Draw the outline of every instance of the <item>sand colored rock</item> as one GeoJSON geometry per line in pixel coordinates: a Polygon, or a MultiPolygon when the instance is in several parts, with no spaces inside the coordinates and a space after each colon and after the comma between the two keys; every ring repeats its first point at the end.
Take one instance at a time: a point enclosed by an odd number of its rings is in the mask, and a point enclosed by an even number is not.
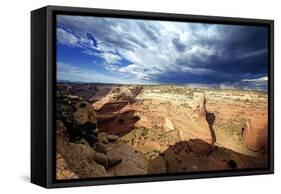
{"type": "Polygon", "coordinates": [[[62,154],[57,153],[56,156],[56,179],[60,180],[61,179],[77,179],[78,177],[73,171],[69,169],[64,159],[61,155],[62,154]]]}
{"type": "MultiPolygon", "coordinates": [[[[104,169],[104,176],[119,176],[167,173],[213,170],[221,170],[266,167],[267,163],[266,153],[261,152],[252,152],[252,150],[265,150],[267,137],[263,135],[258,135],[262,130],[254,130],[259,128],[268,130],[260,121],[267,116],[266,108],[267,98],[266,94],[258,92],[227,90],[217,89],[213,90],[205,89],[192,89],[184,87],[170,86],[145,86],[141,88],[134,86],[121,86],[102,84],[88,84],[98,92],[92,94],[90,101],[91,107],[79,104],[83,100],[78,97],[74,97],[76,112],[75,119],[79,123],[88,122],[97,124],[96,130],[97,140],[93,147],[94,153],[89,161],[90,164],[94,164],[104,169]],[[251,119],[251,126],[245,127],[242,135],[242,127],[246,119],[251,119]],[[96,144],[101,144],[104,151],[96,150],[96,144]],[[98,163],[95,159],[95,155],[100,155],[98,163]],[[89,110],[94,110],[93,115],[89,110]],[[83,110],[87,108],[88,112],[83,110]]],[[[73,91],[83,92],[84,84],[73,86],[73,91]]],[[[69,170],[80,176],[69,164],[68,160],[73,158],[64,157],[69,170]]],[[[72,144],[87,144],[82,143],[82,139],[72,144]]],[[[81,165],[79,161],[74,165],[81,165]]],[[[68,108],[64,110],[69,112],[68,108]]]]}
{"type": "MultiPolygon", "coordinates": [[[[106,170],[103,166],[96,163],[93,158],[95,153],[95,152],[91,147],[81,144],[72,143],[68,142],[67,138],[59,137],[57,137],[57,153],[61,154],[65,161],[69,169],[75,173],[79,178],[96,177],[105,176],[109,176],[110,174],[106,172],[106,170]]],[[[69,178],[67,177],[61,177],[64,178],[69,178]]]]}
{"type": "Polygon", "coordinates": [[[174,127],[172,121],[168,118],[166,116],[165,120],[164,129],[165,127],[166,131],[174,130],[174,127]]]}
{"type": "Polygon", "coordinates": [[[197,110],[198,110],[198,127],[197,132],[198,130],[198,137],[196,138],[200,139],[209,144],[213,144],[213,140],[209,125],[206,118],[207,116],[206,103],[206,99],[204,93],[200,98],[199,102],[199,106],[197,110]]]}
{"type": "Polygon", "coordinates": [[[246,122],[246,125],[243,131],[243,141],[246,146],[250,149],[254,151],[258,151],[265,150],[266,152],[268,145],[268,127],[267,118],[266,117],[262,118],[253,120],[250,120],[246,122]]]}
{"type": "Polygon", "coordinates": [[[88,102],[83,101],[79,101],[74,105],[76,110],[77,111],[73,112],[73,115],[75,122],[81,125],[87,122],[96,123],[96,115],[94,110],[88,102]]]}
{"type": "Polygon", "coordinates": [[[92,107],[96,110],[97,114],[97,121],[100,131],[119,136],[123,135],[127,133],[133,129],[136,123],[139,119],[139,117],[135,115],[135,111],[124,108],[133,103],[135,98],[139,93],[142,89],[140,87],[136,87],[120,88],[116,87],[118,88],[114,88],[98,101],[92,104],[92,107]]]}
{"type": "Polygon", "coordinates": [[[107,135],[106,138],[110,141],[117,141],[119,138],[119,136],[115,135],[107,135]]]}
{"type": "Polygon", "coordinates": [[[119,164],[113,167],[110,172],[111,172],[118,176],[135,175],[142,175],[147,174],[148,161],[147,160],[144,155],[138,152],[137,152],[131,147],[125,144],[121,143],[116,143],[118,144],[111,144],[109,148],[108,155],[112,157],[119,158],[117,157],[122,158],[122,162],[119,164]]]}
{"type": "MultiPolygon", "coordinates": [[[[215,141],[211,131],[212,129],[209,124],[207,120],[207,117],[208,113],[206,109],[206,101],[205,94],[201,94],[197,99],[195,108],[193,109],[193,113],[189,115],[186,115],[185,118],[180,117],[180,119],[174,119],[174,124],[177,128],[181,129],[179,131],[181,141],[187,141],[193,139],[199,139],[209,144],[209,145],[213,145],[215,141]]],[[[185,114],[183,109],[181,114],[185,114]]]]}
{"type": "MultiPolygon", "coordinates": [[[[126,172],[130,172],[138,174],[142,174],[145,172],[147,165],[145,157],[140,153],[136,153],[134,149],[127,145],[121,142],[117,142],[119,136],[115,135],[112,135],[99,131],[96,125],[96,115],[93,107],[81,99],[75,97],[75,102],[70,102],[62,105],[61,110],[67,109],[68,110],[67,114],[62,115],[61,119],[65,121],[70,129],[67,129],[63,122],[61,120],[57,120],[56,138],[57,152],[57,179],[64,179],[81,178],[100,177],[113,176],[121,174],[125,175],[124,172],[124,168],[126,168],[126,172]],[[70,141],[69,135],[77,135],[75,141],[70,141]],[[67,106],[71,104],[76,107],[72,109],[67,106]],[[95,142],[91,141],[95,138],[95,142]],[[68,120],[64,118],[67,116],[68,120]]],[[[68,98],[63,97],[63,99],[70,99],[68,98]]]]}

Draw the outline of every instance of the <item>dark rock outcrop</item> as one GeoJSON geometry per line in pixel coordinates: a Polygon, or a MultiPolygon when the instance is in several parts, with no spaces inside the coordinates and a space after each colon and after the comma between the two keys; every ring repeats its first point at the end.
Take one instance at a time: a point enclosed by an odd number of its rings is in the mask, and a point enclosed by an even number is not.
{"type": "Polygon", "coordinates": [[[170,147],[149,163],[148,172],[150,174],[177,173],[184,172],[202,171],[223,170],[227,170],[239,168],[239,169],[248,168],[259,168],[267,166],[267,160],[264,158],[257,159],[256,157],[247,156],[233,151],[229,149],[223,148],[217,146],[213,146],[212,150],[208,149],[209,144],[198,139],[188,140],[190,141],[179,142],[174,145],[170,147]],[[209,153],[206,156],[206,148],[209,153]],[[201,153],[205,153],[202,155],[201,153]]]}
{"type": "Polygon", "coordinates": [[[59,120],[66,126],[70,142],[74,142],[84,139],[88,142],[91,147],[97,142],[97,138],[98,132],[97,123],[94,110],[89,103],[80,98],[76,96],[59,94],[57,97],[57,106],[56,104],[57,112],[57,119],[59,120]]]}

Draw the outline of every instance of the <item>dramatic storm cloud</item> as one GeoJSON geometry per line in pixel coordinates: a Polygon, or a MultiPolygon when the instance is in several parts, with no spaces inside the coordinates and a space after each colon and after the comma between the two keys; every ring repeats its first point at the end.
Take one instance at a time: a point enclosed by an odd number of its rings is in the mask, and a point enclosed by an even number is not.
{"type": "Polygon", "coordinates": [[[160,21],[107,18],[79,16],[62,16],[57,16],[57,63],[58,79],[74,81],[116,83],[149,84],[159,84],[206,85],[258,89],[267,90],[268,51],[268,37],[267,28],[263,27],[230,25],[223,25],[192,23],[160,21]]]}

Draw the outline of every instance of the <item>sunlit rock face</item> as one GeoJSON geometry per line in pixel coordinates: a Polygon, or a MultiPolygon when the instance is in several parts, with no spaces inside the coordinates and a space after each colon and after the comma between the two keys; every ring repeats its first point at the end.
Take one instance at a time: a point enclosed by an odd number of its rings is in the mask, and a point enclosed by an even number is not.
{"type": "Polygon", "coordinates": [[[208,143],[209,144],[213,144],[214,142],[211,132],[211,130],[208,122],[207,121],[207,113],[208,115],[206,108],[206,99],[204,94],[202,94],[202,95],[199,99],[199,104],[197,109],[198,113],[198,139],[200,139],[208,143]]]}
{"type": "Polygon", "coordinates": [[[262,117],[264,118],[254,119],[247,121],[243,132],[243,141],[247,147],[248,148],[254,151],[260,151],[262,150],[267,151],[268,145],[268,124],[267,117],[262,117]]]}

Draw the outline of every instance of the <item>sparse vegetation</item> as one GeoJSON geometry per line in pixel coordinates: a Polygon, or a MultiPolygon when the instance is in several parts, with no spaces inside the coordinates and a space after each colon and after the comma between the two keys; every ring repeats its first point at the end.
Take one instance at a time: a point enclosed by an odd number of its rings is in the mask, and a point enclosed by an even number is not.
{"type": "Polygon", "coordinates": [[[220,126],[219,127],[220,131],[221,129],[223,133],[229,137],[234,138],[240,140],[241,140],[242,132],[242,128],[246,126],[245,125],[246,119],[245,118],[237,117],[236,118],[228,120],[228,121],[220,126]]]}
{"type": "Polygon", "coordinates": [[[187,108],[191,109],[192,107],[187,103],[185,103],[180,106],[182,106],[186,108],[187,108]]]}
{"type": "Polygon", "coordinates": [[[80,108],[84,108],[88,105],[86,103],[80,103],[80,108]]]}
{"type": "Polygon", "coordinates": [[[142,129],[142,134],[140,134],[144,137],[146,137],[148,135],[149,131],[149,129],[145,128],[142,129]]]}

